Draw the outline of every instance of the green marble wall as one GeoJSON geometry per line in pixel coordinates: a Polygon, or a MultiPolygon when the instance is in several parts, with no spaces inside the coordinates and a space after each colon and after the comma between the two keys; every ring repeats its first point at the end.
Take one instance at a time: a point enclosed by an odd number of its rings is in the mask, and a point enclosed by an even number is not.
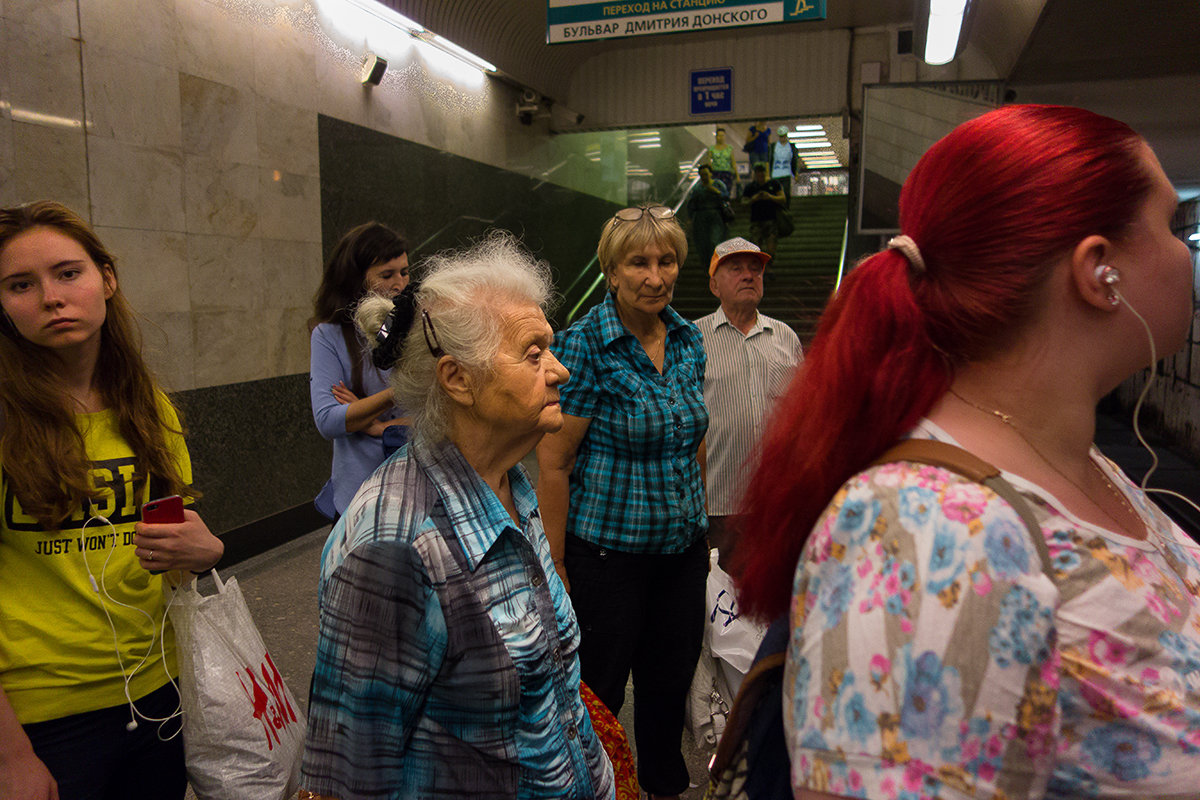
{"type": "Polygon", "coordinates": [[[463,246],[494,227],[515,233],[536,256],[551,263],[560,292],[593,257],[602,224],[622,205],[545,180],[467,159],[325,116],[318,117],[321,184],[322,244],[326,257],[344,231],[366,220],[375,219],[403,233],[410,242],[412,260],[417,264],[422,256],[445,249],[463,246]]]}

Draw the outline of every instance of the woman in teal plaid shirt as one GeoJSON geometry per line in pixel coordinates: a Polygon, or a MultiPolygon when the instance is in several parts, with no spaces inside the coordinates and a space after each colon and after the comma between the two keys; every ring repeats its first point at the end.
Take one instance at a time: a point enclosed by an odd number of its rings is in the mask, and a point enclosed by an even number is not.
{"type": "Polygon", "coordinates": [[[675,797],[690,786],[680,749],[685,701],[702,643],[707,552],[700,449],[709,422],[702,395],[705,361],[700,331],[668,306],[687,248],[686,238],[669,207],[654,205],[621,210],[605,224],[597,252],[610,291],[604,300],[559,337],[554,351],[573,376],[560,392],[565,426],[539,445],[539,502],[557,569],[567,583],[582,632],[580,657],[583,679],[615,715],[622,705],[631,671],[634,685],[634,722],[640,784],[653,797],[675,797]]]}

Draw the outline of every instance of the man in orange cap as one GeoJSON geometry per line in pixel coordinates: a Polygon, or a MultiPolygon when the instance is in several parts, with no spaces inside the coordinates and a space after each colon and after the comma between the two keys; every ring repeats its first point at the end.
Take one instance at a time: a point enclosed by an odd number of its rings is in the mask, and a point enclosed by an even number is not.
{"type": "Polygon", "coordinates": [[[749,462],[765,421],[776,400],[783,394],[794,370],[803,357],[800,341],[789,325],[757,312],[763,293],[763,274],[770,256],[748,240],[738,237],[718,244],[710,261],[710,291],[720,300],[720,307],[713,313],[695,321],[702,334],[707,361],[703,392],[710,419],[706,438],[707,458],[706,490],[710,542],[721,550],[721,564],[727,563],[736,541],[736,514],[752,466],[749,462]]]}

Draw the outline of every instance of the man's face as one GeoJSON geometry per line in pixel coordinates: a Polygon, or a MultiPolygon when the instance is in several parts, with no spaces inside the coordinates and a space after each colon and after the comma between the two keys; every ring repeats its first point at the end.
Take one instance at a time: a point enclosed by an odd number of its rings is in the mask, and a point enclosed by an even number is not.
{"type": "Polygon", "coordinates": [[[756,183],[762,184],[766,183],[767,179],[766,170],[764,169],[756,168],[753,172],[754,179],[756,183]]]}
{"type": "Polygon", "coordinates": [[[710,290],[719,300],[723,307],[737,306],[742,307],[750,305],[756,308],[763,297],[763,278],[764,266],[759,258],[744,252],[729,257],[720,263],[710,279],[710,290]]]}

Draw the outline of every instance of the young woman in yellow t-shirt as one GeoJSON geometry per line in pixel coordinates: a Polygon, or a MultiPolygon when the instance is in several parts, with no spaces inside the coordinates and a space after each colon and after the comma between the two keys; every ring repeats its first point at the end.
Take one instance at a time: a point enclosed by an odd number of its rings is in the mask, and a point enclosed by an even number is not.
{"type": "Polygon", "coordinates": [[[193,496],[189,461],[178,417],[142,360],[137,325],[119,287],[113,258],[84,220],[58,203],[43,201],[0,210],[0,568],[0,797],[17,800],[53,798],[183,798],[186,788],[181,737],[161,741],[178,728],[160,725],[178,708],[172,633],[166,630],[161,573],[209,570],[223,554],[223,546],[194,511],[185,510],[182,524],[139,523],[140,507],[153,494],[193,496]]]}

